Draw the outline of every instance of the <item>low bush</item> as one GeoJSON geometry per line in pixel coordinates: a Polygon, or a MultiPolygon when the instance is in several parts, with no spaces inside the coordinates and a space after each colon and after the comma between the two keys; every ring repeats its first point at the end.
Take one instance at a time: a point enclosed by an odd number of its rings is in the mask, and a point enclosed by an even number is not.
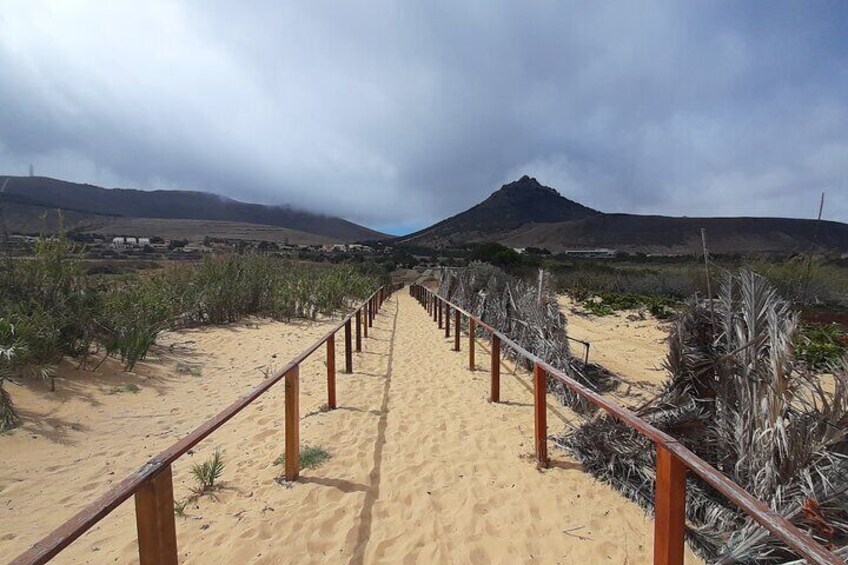
{"type": "MultiPolygon", "coordinates": [[[[300,449],[299,458],[299,464],[301,468],[306,469],[316,468],[331,458],[331,454],[325,448],[318,446],[305,446],[300,449]]],[[[286,455],[284,451],[274,462],[274,465],[284,465],[286,460],[286,455]]]]}
{"type": "Polygon", "coordinates": [[[838,362],[848,354],[848,334],[837,323],[827,325],[802,326],[795,341],[796,358],[807,363],[809,367],[815,370],[827,370],[838,362]]]}
{"type": "Polygon", "coordinates": [[[591,313],[598,316],[609,315],[617,311],[644,309],[650,312],[650,314],[659,319],[670,319],[683,303],[679,300],[671,297],[645,295],[629,293],[622,293],[607,291],[602,291],[587,296],[584,294],[580,303],[582,307],[591,313]]]}
{"type": "Polygon", "coordinates": [[[0,320],[7,329],[0,332],[0,401],[5,415],[0,430],[8,429],[17,423],[11,401],[2,385],[8,378],[36,374],[49,379],[55,365],[65,356],[85,357],[99,351],[120,359],[127,370],[132,370],[146,355],[161,331],[171,328],[235,322],[248,315],[258,315],[283,320],[331,315],[366,297],[389,278],[387,273],[375,267],[347,264],[316,266],[260,255],[243,255],[208,258],[198,265],[177,265],[158,273],[122,275],[118,279],[88,273],[77,258],[77,248],[63,237],[38,240],[35,258],[8,262],[0,272],[0,320]]]}

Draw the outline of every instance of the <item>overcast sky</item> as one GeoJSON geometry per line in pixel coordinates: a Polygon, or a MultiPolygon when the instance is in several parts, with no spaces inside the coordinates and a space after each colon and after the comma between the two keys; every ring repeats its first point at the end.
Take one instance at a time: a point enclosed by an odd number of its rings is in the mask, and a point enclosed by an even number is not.
{"type": "Polygon", "coordinates": [[[31,162],[37,174],[108,186],[205,190],[243,200],[295,206],[337,215],[394,233],[416,229],[475,204],[504,183],[528,173],[571,199],[604,211],[690,215],[760,215],[815,217],[820,192],[827,192],[825,218],[848,222],[848,2],[817,2],[597,2],[319,1],[287,2],[0,0],[0,174],[26,174],[31,162]]]}

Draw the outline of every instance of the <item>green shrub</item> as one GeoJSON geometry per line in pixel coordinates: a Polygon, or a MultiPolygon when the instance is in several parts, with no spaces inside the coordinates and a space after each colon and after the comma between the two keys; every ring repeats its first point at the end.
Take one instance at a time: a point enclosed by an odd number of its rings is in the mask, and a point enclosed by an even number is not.
{"type": "MultiPolygon", "coordinates": [[[[304,469],[310,469],[318,467],[332,457],[329,451],[319,446],[305,446],[300,449],[299,458],[300,467],[304,469]]],[[[286,455],[284,451],[274,462],[274,465],[284,465],[286,460],[286,455]]]]}
{"type": "Polygon", "coordinates": [[[796,357],[804,361],[815,370],[827,370],[833,365],[838,363],[844,356],[848,355],[848,333],[835,323],[827,325],[803,326],[800,330],[796,342],[796,357]]]}
{"type": "Polygon", "coordinates": [[[609,315],[617,311],[626,310],[646,309],[653,315],[659,319],[667,319],[673,317],[677,309],[681,306],[682,302],[674,298],[661,296],[644,295],[629,293],[622,293],[607,291],[601,291],[583,298],[580,303],[584,309],[597,316],[609,315]]]}
{"type": "MultiPolygon", "coordinates": [[[[38,241],[34,259],[9,261],[0,272],[0,316],[15,332],[8,331],[0,347],[15,347],[0,367],[0,387],[12,374],[50,376],[54,365],[66,355],[87,357],[93,349],[105,351],[105,355],[118,357],[129,372],[144,358],[161,331],[171,328],[235,322],[248,315],[258,315],[283,320],[331,315],[366,297],[389,278],[385,271],[376,266],[345,264],[317,267],[271,257],[250,254],[208,258],[198,265],[182,265],[171,267],[158,274],[109,277],[88,274],[75,255],[77,249],[63,237],[38,241]]],[[[7,426],[14,425],[14,409],[4,388],[0,393],[7,426]]]]}

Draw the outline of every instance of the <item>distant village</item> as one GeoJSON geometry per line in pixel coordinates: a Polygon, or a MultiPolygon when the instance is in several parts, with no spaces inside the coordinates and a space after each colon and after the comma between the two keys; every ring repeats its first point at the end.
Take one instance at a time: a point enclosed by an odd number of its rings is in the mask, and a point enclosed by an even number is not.
{"type": "MultiPolygon", "coordinates": [[[[256,252],[295,257],[313,258],[317,255],[331,256],[338,255],[383,255],[393,253],[393,248],[388,246],[376,247],[358,243],[342,244],[307,245],[240,239],[227,239],[206,237],[201,243],[180,239],[167,239],[157,236],[127,235],[121,236],[105,236],[97,234],[75,232],[67,234],[68,238],[80,246],[79,253],[88,259],[112,259],[191,260],[198,259],[207,254],[235,252],[256,252]]],[[[7,252],[17,256],[33,255],[39,236],[14,234],[9,236],[5,245],[7,252]]]]}

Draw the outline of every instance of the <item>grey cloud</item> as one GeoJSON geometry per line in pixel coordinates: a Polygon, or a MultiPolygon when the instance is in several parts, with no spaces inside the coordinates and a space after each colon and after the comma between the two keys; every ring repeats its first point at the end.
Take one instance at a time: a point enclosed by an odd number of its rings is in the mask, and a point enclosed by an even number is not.
{"type": "Polygon", "coordinates": [[[842,31],[848,27],[848,12],[841,3],[687,3],[674,6],[664,2],[561,3],[477,2],[255,3],[209,2],[11,2],[0,7],[0,172],[24,172],[31,161],[40,173],[109,185],[206,190],[250,201],[285,203],[344,216],[373,226],[420,226],[470,206],[505,182],[529,173],[574,199],[601,210],[675,214],[811,216],[821,190],[828,191],[827,217],[848,221],[848,49],[842,31]]]}

